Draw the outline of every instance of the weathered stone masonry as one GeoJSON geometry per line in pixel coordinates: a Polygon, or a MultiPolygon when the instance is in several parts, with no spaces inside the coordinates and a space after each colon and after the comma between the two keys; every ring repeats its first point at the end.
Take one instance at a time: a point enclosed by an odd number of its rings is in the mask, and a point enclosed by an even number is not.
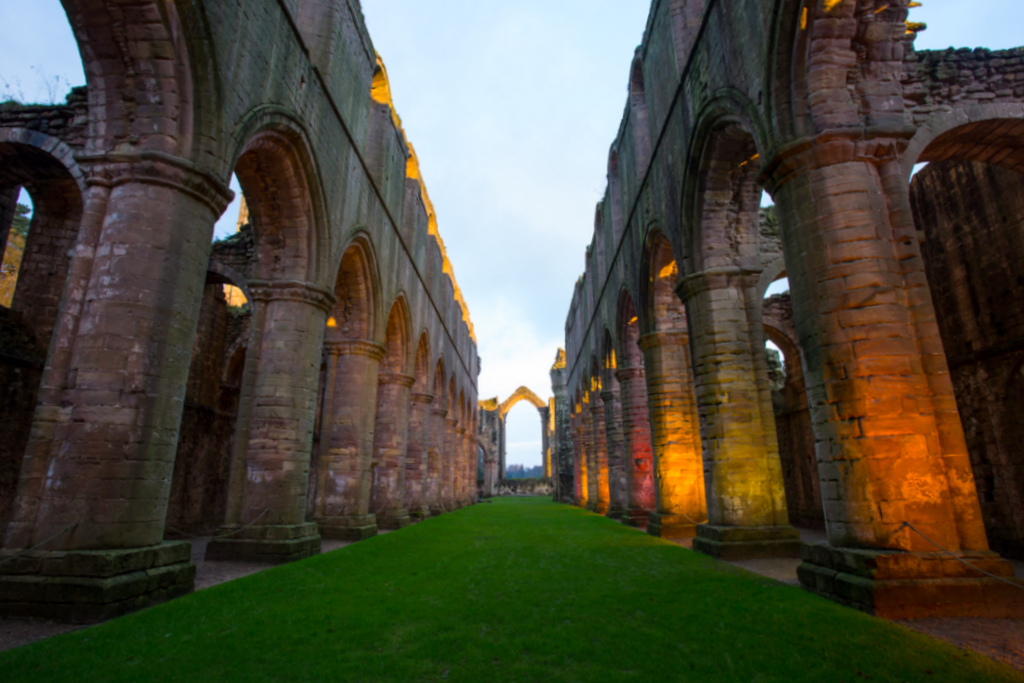
{"type": "Polygon", "coordinates": [[[463,435],[476,433],[479,360],[468,311],[444,249],[418,164],[391,104],[386,73],[370,42],[357,0],[261,0],[238,2],[123,0],[73,0],[63,3],[85,61],[87,89],[73,93],[65,106],[0,108],[0,234],[6,240],[18,187],[31,192],[35,210],[12,307],[0,315],[6,439],[0,454],[0,523],[6,528],[0,566],[0,612],[89,622],[191,591],[190,544],[172,540],[182,532],[214,532],[207,557],[282,562],[319,552],[321,535],[354,539],[476,501],[465,481],[476,474],[463,435]],[[227,183],[234,172],[242,186],[249,215],[238,235],[210,247],[213,225],[233,197],[227,183]]]}
{"type": "Polygon", "coordinates": [[[725,558],[801,554],[803,586],[838,601],[889,617],[1024,614],[1021,593],[941,554],[932,541],[992,575],[1013,576],[1013,569],[993,551],[1020,554],[1022,484],[1011,448],[1020,372],[1019,333],[1020,207],[1015,206],[1024,158],[1024,50],[918,52],[907,0],[655,0],[630,73],[626,113],[608,159],[608,189],[566,321],[566,368],[553,375],[555,390],[571,398],[572,449],[559,449],[556,469],[573,477],[576,503],[588,505],[601,457],[588,433],[588,413],[610,337],[619,362],[618,378],[630,397],[645,377],[648,424],[640,425],[641,406],[605,417],[605,433],[625,430],[628,462],[642,464],[652,450],[655,500],[643,497],[642,468],[629,466],[630,520],[664,536],[696,533],[694,548],[725,558]],[[764,349],[767,337],[786,354],[784,383],[772,387],[764,349]],[[801,546],[791,522],[827,528],[828,544],[801,546]],[[791,298],[763,301],[768,285],[788,276],[791,298]],[[779,227],[759,209],[762,189],[775,200],[779,227]],[[683,454],[691,447],[702,455],[699,470],[683,454]],[[920,162],[932,162],[911,184],[912,169],[920,162]]]}

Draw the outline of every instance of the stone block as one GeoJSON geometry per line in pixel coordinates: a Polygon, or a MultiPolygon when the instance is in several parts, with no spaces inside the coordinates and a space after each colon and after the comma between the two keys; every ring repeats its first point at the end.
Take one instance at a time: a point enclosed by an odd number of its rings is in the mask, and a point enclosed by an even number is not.
{"type": "Polygon", "coordinates": [[[242,529],[227,527],[221,529],[208,545],[205,560],[210,561],[240,561],[263,562],[271,564],[282,564],[307,558],[320,553],[321,537],[314,522],[296,525],[279,525],[255,526],[242,529]]]}
{"type": "Polygon", "coordinates": [[[653,536],[669,539],[688,539],[696,536],[697,525],[691,520],[681,515],[676,515],[653,512],[648,515],[647,533],[653,536]]]}
{"type": "Polygon", "coordinates": [[[693,546],[693,550],[724,560],[742,560],[764,558],[800,558],[801,544],[798,531],[794,527],[786,525],[749,527],[733,526],[717,526],[704,524],[697,527],[693,546]]]}
{"type": "Polygon", "coordinates": [[[115,617],[183,595],[193,590],[196,567],[189,561],[191,546],[188,542],[172,542],[147,548],[107,551],[39,551],[0,567],[0,616],[47,619],[72,623],[92,623],[115,617]]]}
{"type": "MultiPolygon", "coordinates": [[[[368,515],[339,517],[320,523],[320,535],[324,538],[332,540],[357,541],[364,540],[377,535],[378,527],[375,514],[368,515]]],[[[438,513],[443,514],[443,510],[438,513]]]]}

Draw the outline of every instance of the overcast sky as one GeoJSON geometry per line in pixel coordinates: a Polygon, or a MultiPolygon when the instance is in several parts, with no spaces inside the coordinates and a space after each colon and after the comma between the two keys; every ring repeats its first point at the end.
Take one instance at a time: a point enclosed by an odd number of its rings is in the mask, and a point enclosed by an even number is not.
{"type": "MultiPolygon", "coordinates": [[[[437,211],[440,228],[475,325],[482,362],[479,396],[505,398],[521,384],[545,398],[550,395],[548,370],[563,339],[565,318],[575,281],[584,269],[584,251],[592,235],[594,207],[604,194],[607,155],[626,103],[628,70],[634,50],[641,40],[650,3],[646,0],[363,0],[362,5],[374,44],[388,68],[395,103],[410,141],[416,146],[425,180],[437,211]]],[[[0,95],[25,101],[61,99],[69,86],[84,83],[78,52],[58,0],[0,1],[0,95]]],[[[1024,0],[926,0],[910,17],[929,25],[916,44],[925,49],[979,45],[999,49],[1024,44],[1024,0]]],[[[540,423],[534,407],[522,402],[509,416],[509,463],[540,463],[540,423]]],[[[237,210],[228,209],[222,230],[232,228],[237,210]]]]}

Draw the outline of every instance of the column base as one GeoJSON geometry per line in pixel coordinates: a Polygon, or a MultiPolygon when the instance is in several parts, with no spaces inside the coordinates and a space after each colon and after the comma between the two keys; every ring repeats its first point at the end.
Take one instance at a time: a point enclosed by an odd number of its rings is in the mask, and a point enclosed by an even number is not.
{"type": "Polygon", "coordinates": [[[431,510],[428,506],[423,505],[419,506],[414,506],[409,509],[410,518],[414,520],[421,520],[431,516],[432,514],[431,510]]]}
{"type": "Polygon", "coordinates": [[[443,506],[439,505],[434,505],[429,508],[430,516],[440,516],[446,512],[443,506]]]}
{"type": "Polygon", "coordinates": [[[697,533],[697,525],[685,516],[654,512],[649,512],[647,523],[647,534],[654,536],[669,539],[687,539],[695,537],[697,533]]]}
{"type": "Polygon", "coordinates": [[[410,525],[411,521],[409,509],[386,509],[376,514],[377,523],[378,529],[389,530],[396,530],[401,529],[410,525]]]}
{"type": "Polygon", "coordinates": [[[600,515],[606,515],[609,509],[609,503],[602,501],[598,501],[598,502],[594,511],[600,515]]]}
{"type": "Polygon", "coordinates": [[[205,557],[206,561],[244,561],[274,564],[282,564],[307,558],[320,553],[321,537],[314,522],[294,525],[269,525],[248,527],[232,526],[222,527],[208,545],[205,557]]]}
{"type": "Polygon", "coordinates": [[[594,501],[589,501],[585,504],[584,508],[588,511],[592,512],[596,512],[597,508],[597,503],[594,501]]]}
{"type": "Polygon", "coordinates": [[[650,513],[648,510],[642,509],[631,509],[626,512],[622,518],[622,523],[628,526],[645,529],[648,525],[650,513]]]}
{"type": "MultiPolygon", "coordinates": [[[[1024,590],[983,575],[946,554],[836,548],[825,543],[804,544],[798,574],[802,587],[836,602],[888,619],[949,618],[953,617],[1024,618],[1024,590]]],[[[996,553],[987,551],[965,551],[955,554],[980,569],[1024,587],[1024,581],[1014,579],[1014,567],[996,553]]]]}
{"type": "Polygon", "coordinates": [[[378,527],[375,514],[359,515],[336,517],[319,523],[320,534],[323,539],[346,541],[362,541],[377,535],[378,527]]]}
{"type": "Polygon", "coordinates": [[[714,526],[707,523],[697,527],[697,532],[693,544],[693,549],[719,559],[732,561],[765,558],[800,558],[801,543],[799,533],[794,527],[787,525],[752,527],[728,526],[714,526]]]}
{"type": "Polygon", "coordinates": [[[621,506],[611,505],[605,516],[611,519],[618,520],[623,519],[626,514],[626,512],[621,506]]]}
{"type": "MultiPolygon", "coordinates": [[[[95,623],[173,599],[193,591],[196,568],[190,561],[191,543],[176,541],[145,548],[120,550],[74,551],[36,551],[0,566],[0,616],[45,619],[78,624],[95,623]]],[[[0,551],[0,562],[20,551],[0,551]]]]}

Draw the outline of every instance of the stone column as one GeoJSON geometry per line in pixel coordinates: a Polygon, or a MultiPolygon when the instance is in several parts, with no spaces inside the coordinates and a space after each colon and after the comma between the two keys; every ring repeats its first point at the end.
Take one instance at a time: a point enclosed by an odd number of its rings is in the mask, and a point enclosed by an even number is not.
{"type": "Polygon", "coordinates": [[[445,443],[442,458],[442,505],[446,512],[457,509],[455,502],[455,463],[457,458],[456,453],[456,427],[457,421],[453,418],[447,417],[445,421],[445,443]]]}
{"type": "Polygon", "coordinates": [[[374,434],[380,363],[386,351],[384,345],[360,340],[351,340],[325,344],[329,357],[333,357],[335,370],[326,389],[325,412],[321,421],[320,458],[314,504],[315,516],[322,536],[329,539],[358,541],[376,535],[378,529],[375,515],[371,514],[371,469],[374,453],[374,434]],[[332,412],[326,412],[329,404],[332,412]]]}
{"type": "Polygon", "coordinates": [[[703,442],[707,496],[708,524],[699,528],[693,549],[726,559],[799,556],[799,533],[789,525],[783,478],[767,373],[762,316],[762,298],[757,287],[759,271],[725,267],[691,275],[682,281],[676,291],[686,303],[693,329],[694,368],[703,442]]]}
{"type": "Polygon", "coordinates": [[[589,493],[587,475],[587,453],[584,435],[582,412],[575,412],[572,419],[573,423],[573,429],[574,467],[574,477],[575,481],[574,502],[578,507],[586,507],[589,499],[589,493]]]}
{"type": "Polygon", "coordinates": [[[320,538],[316,524],[305,522],[310,455],[317,399],[323,331],[334,297],[329,291],[307,283],[286,282],[276,283],[252,280],[249,285],[253,295],[252,339],[254,343],[247,355],[246,379],[243,391],[236,437],[226,523],[207,547],[207,560],[242,559],[253,561],[285,562],[304,558],[319,552],[320,538]]]}
{"type": "Polygon", "coordinates": [[[587,494],[586,509],[596,512],[599,504],[598,484],[599,478],[597,466],[596,436],[594,414],[591,408],[589,394],[581,412],[582,440],[585,453],[584,457],[586,490],[587,494]]]}
{"type": "Polygon", "coordinates": [[[464,436],[465,449],[464,466],[465,471],[463,500],[466,506],[474,504],[477,497],[476,471],[477,453],[475,433],[471,425],[467,427],[464,436]]]}
{"type": "Polygon", "coordinates": [[[374,429],[373,508],[379,528],[395,530],[405,527],[410,523],[409,512],[405,505],[405,483],[407,444],[409,425],[410,393],[415,381],[414,377],[397,373],[380,373],[379,378],[376,425],[374,429]]]}
{"type": "Polygon", "coordinates": [[[554,461],[553,474],[555,481],[555,501],[570,504],[574,499],[573,480],[575,465],[572,422],[571,413],[573,408],[569,400],[565,377],[566,372],[564,358],[564,351],[560,350],[556,362],[550,372],[554,397],[554,442],[552,448],[554,461]]]}
{"type": "Polygon", "coordinates": [[[412,393],[410,397],[409,418],[409,431],[406,460],[406,490],[405,505],[413,519],[421,519],[430,515],[429,499],[428,448],[431,442],[430,427],[431,404],[434,398],[432,394],[412,393]]]}
{"type": "MultiPolygon", "coordinates": [[[[931,616],[1020,616],[1024,611],[1020,590],[977,574],[956,561],[935,561],[937,550],[927,539],[994,576],[1013,577],[1013,568],[989,549],[960,422],[954,418],[955,402],[907,197],[907,181],[892,159],[864,160],[863,143],[838,139],[815,142],[805,154],[794,148],[786,158],[772,161],[764,174],[774,182],[786,252],[803,256],[788,267],[814,425],[819,474],[829,542],[805,547],[799,574],[803,585],[813,591],[892,619],[931,616]]],[[[872,141],[870,154],[896,148],[896,144],[872,141]]]]}
{"type": "Polygon", "coordinates": [[[444,476],[443,463],[445,455],[444,446],[446,430],[446,416],[448,411],[444,407],[435,406],[430,409],[431,426],[430,431],[430,447],[428,454],[427,479],[428,483],[427,488],[426,503],[430,510],[430,514],[436,516],[442,514],[445,510],[443,502],[443,482],[444,476]]]}
{"type": "Polygon", "coordinates": [[[609,478],[609,508],[606,516],[615,519],[621,519],[628,506],[625,458],[625,448],[620,399],[620,391],[616,389],[603,391],[601,395],[604,408],[604,418],[609,478]]]}
{"type": "Polygon", "coordinates": [[[605,421],[605,409],[601,394],[595,391],[590,408],[594,447],[594,461],[596,485],[597,504],[594,511],[599,514],[606,515],[610,507],[609,462],[605,421]]]}
{"type": "Polygon", "coordinates": [[[656,509],[656,499],[650,419],[647,398],[647,386],[644,368],[621,368],[615,373],[619,381],[622,400],[622,419],[626,461],[628,512],[623,519],[625,524],[646,528],[650,512],[656,509]]]}
{"type": "Polygon", "coordinates": [[[461,508],[466,505],[467,467],[467,442],[466,437],[467,431],[465,427],[460,425],[456,429],[455,453],[454,468],[454,491],[453,496],[455,501],[456,507],[461,508]]]}
{"type": "Polygon", "coordinates": [[[189,543],[163,543],[164,522],[192,348],[194,343],[214,222],[231,198],[231,192],[215,178],[195,170],[189,161],[167,157],[142,159],[128,153],[114,160],[103,156],[79,159],[89,176],[82,223],[74,251],[16,497],[0,561],[48,539],[45,551],[0,565],[0,595],[16,595],[17,606],[0,597],[0,613],[79,621],[98,620],[191,591],[194,574],[189,543]]]}
{"type": "Polygon", "coordinates": [[[656,511],[650,514],[647,530],[652,535],[669,538],[692,538],[698,526],[706,521],[705,487],[699,428],[694,403],[689,357],[689,341],[686,332],[658,332],[641,337],[639,344],[644,354],[656,489],[656,511]]]}

